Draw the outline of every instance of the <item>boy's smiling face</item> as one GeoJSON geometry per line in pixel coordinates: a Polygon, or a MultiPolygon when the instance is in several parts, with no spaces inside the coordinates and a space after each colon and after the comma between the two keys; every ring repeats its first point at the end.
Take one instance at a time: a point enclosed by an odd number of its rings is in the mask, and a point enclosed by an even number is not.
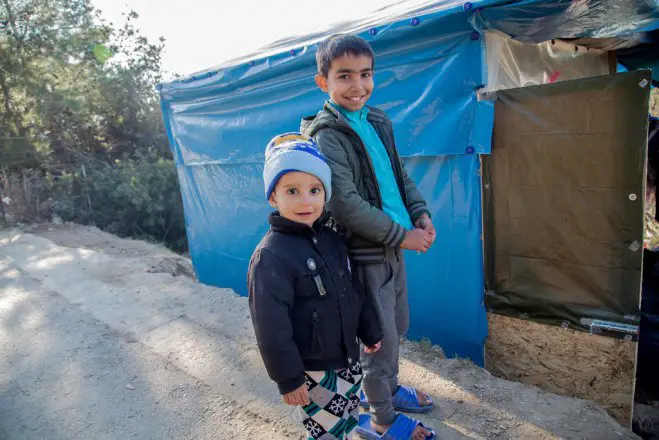
{"type": "Polygon", "coordinates": [[[317,84],[324,92],[328,93],[333,102],[350,111],[357,111],[362,109],[370,97],[374,88],[373,73],[373,60],[369,57],[364,55],[356,56],[348,54],[332,60],[330,68],[327,76],[318,73],[315,78],[317,84]]]}
{"type": "Polygon", "coordinates": [[[281,216],[290,220],[310,226],[321,216],[325,203],[325,193],[323,184],[315,175],[296,171],[287,173],[280,178],[269,200],[271,206],[279,211],[281,216]]]}

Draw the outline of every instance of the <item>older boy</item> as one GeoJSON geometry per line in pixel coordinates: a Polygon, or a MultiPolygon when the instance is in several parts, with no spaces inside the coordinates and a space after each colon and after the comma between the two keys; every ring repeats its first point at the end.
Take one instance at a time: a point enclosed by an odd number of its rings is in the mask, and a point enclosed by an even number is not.
{"type": "Polygon", "coordinates": [[[363,388],[372,413],[372,420],[362,422],[356,431],[365,438],[377,438],[386,431],[393,438],[421,440],[434,438],[432,432],[415,420],[395,411],[427,412],[434,404],[428,395],[398,384],[399,337],[408,331],[409,321],[405,267],[401,248],[425,253],[434,241],[435,231],[424,200],[407,173],[395,147],[392,124],[384,112],[366,105],[373,91],[374,54],[369,44],[359,37],[348,35],[335,35],[322,42],[316,54],[318,73],[315,78],[318,87],[330,96],[322,110],[315,117],[303,119],[301,132],[313,137],[326,157],[332,172],[332,197],[328,204],[331,214],[347,232],[350,256],[362,284],[373,302],[383,334],[382,347],[376,354],[361,353],[364,372],[363,388]]]}

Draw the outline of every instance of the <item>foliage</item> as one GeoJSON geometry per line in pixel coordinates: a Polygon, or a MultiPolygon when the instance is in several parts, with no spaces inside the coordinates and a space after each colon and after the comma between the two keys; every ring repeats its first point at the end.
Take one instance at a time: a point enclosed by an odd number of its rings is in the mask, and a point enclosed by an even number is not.
{"type": "MultiPolygon", "coordinates": [[[[138,14],[130,12],[125,15],[125,24],[116,28],[106,24],[88,0],[0,0],[0,199],[13,200],[8,204],[0,203],[0,217],[23,221],[52,218],[55,213],[66,220],[92,224],[122,235],[136,235],[164,242],[179,250],[185,249],[185,234],[180,193],[175,168],[168,149],[154,86],[161,78],[161,59],[164,39],[152,44],[133,26],[138,14]]],[[[655,89],[651,104],[652,113],[659,114],[659,96],[655,89]]]]}
{"type": "Polygon", "coordinates": [[[181,214],[181,205],[176,170],[171,160],[160,157],[150,149],[133,156],[128,156],[112,165],[94,168],[89,172],[82,169],[60,175],[56,182],[51,175],[46,180],[52,191],[55,200],[53,208],[64,220],[91,223],[109,232],[124,236],[132,236],[165,242],[177,250],[183,250],[185,246],[184,224],[181,214]]]}
{"type": "Polygon", "coordinates": [[[133,25],[137,13],[126,13],[123,27],[114,28],[103,21],[99,11],[92,7],[89,0],[0,0],[0,163],[2,167],[0,191],[28,207],[22,211],[19,220],[31,220],[52,210],[67,220],[93,224],[119,234],[147,236],[182,250],[186,246],[179,187],[163,129],[155,86],[161,77],[161,57],[164,39],[152,45],[133,25]],[[52,206],[41,207],[46,200],[52,200],[52,206]]]}

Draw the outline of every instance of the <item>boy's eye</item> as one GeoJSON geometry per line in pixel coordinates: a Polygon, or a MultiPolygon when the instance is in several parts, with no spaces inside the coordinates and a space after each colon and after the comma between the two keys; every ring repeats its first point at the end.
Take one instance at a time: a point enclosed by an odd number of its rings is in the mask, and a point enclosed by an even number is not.
{"type": "Polygon", "coordinates": [[[311,194],[316,195],[320,193],[321,192],[320,188],[314,188],[312,189],[311,190],[311,194]]]}
{"type": "Polygon", "coordinates": [[[366,78],[370,78],[372,75],[372,73],[370,72],[366,72],[362,74],[362,77],[366,78]]]}
{"type": "Polygon", "coordinates": [[[297,194],[297,189],[295,188],[289,188],[287,191],[287,192],[289,195],[293,195],[297,194]]]}
{"type": "Polygon", "coordinates": [[[343,74],[339,76],[339,79],[346,80],[344,79],[349,79],[349,75],[347,74],[343,74]]]}

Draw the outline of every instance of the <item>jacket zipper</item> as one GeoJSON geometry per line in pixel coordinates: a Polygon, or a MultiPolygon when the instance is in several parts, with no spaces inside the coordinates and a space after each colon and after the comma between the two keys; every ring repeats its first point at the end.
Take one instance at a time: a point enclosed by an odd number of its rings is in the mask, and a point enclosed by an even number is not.
{"type": "Polygon", "coordinates": [[[312,315],[312,346],[311,348],[314,352],[314,348],[318,351],[322,351],[322,342],[320,338],[320,331],[317,311],[314,308],[312,315]]]}
{"type": "Polygon", "coordinates": [[[379,209],[382,209],[383,205],[383,201],[378,182],[375,173],[373,164],[369,154],[366,151],[365,145],[357,133],[349,126],[339,119],[337,119],[339,125],[348,131],[350,135],[354,136],[359,142],[364,153],[365,154],[376,190],[379,204],[380,204],[379,209]]]}
{"type": "MultiPolygon", "coordinates": [[[[321,297],[326,296],[327,292],[322,282],[322,278],[320,277],[320,273],[316,271],[316,275],[313,276],[315,283],[321,297]]],[[[328,263],[323,254],[320,250],[319,241],[315,232],[312,235],[312,242],[314,246],[317,250],[318,254],[325,265],[329,267],[328,263]]],[[[330,278],[336,290],[337,289],[337,285],[331,273],[330,274],[330,278]]]]}

